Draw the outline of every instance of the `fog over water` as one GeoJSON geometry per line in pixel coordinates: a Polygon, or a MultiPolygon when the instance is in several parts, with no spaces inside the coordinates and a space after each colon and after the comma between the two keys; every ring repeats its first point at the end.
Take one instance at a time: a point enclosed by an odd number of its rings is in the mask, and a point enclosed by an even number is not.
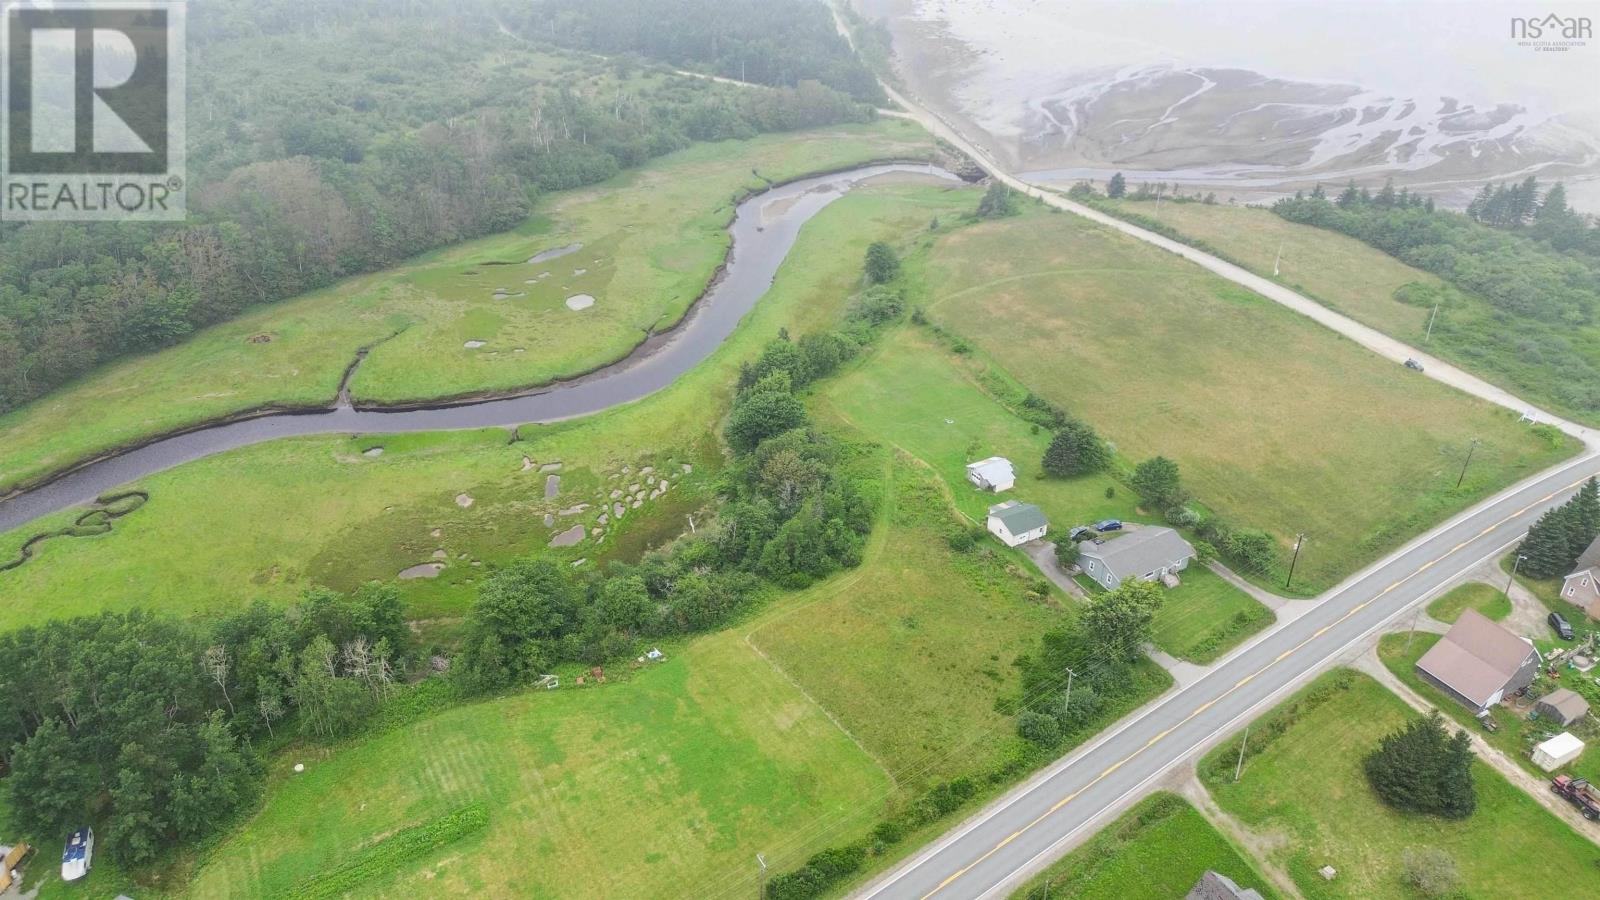
{"type": "MultiPolygon", "coordinates": [[[[1408,2],[1237,0],[1204,3],[1085,0],[856,0],[861,13],[889,19],[901,74],[917,94],[1018,168],[1042,178],[1103,177],[1113,170],[1169,174],[1165,180],[1233,188],[1259,198],[1319,180],[1379,181],[1388,174],[1456,201],[1483,181],[1531,174],[1577,182],[1600,176],[1600,42],[1592,37],[1559,51],[1513,38],[1511,17],[1600,17],[1600,3],[1408,2]]],[[[1589,185],[1575,185],[1578,197],[1590,200],[1589,185]]]]}

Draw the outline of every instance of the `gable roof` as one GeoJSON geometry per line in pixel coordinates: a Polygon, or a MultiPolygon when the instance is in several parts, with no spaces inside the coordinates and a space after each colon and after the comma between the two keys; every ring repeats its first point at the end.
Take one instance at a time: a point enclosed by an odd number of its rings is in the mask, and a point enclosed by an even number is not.
{"type": "Polygon", "coordinates": [[[996,456],[968,464],[966,468],[969,474],[974,474],[991,484],[997,483],[1010,482],[1015,480],[1014,468],[1011,462],[1003,457],[996,456]]]}
{"type": "Polygon", "coordinates": [[[1009,502],[989,507],[988,516],[999,519],[1012,534],[1019,534],[1049,525],[1047,519],[1038,506],[1017,501],[1007,501],[1009,502]]]}
{"type": "Polygon", "coordinates": [[[1594,568],[1600,565],[1600,536],[1597,536],[1582,553],[1575,564],[1574,573],[1594,568]]]}
{"type": "Polygon", "coordinates": [[[1194,548],[1173,529],[1156,526],[1133,529],[1123,536],[1109,540],[1104,545],[1088,545],[1080,551],[1080,558],[1098,559],[1115,577],[1137,576],[1169,565],[1183,559],[1195,556],[1194,548]]]}
{"type": "Polygon", "coordinates": [[[1560,688],[1539,699],[1538,706],[1547,706],[1557,711],[1565,721],[1571,721],[1586,715],[1589,709],[1589,704],[1582,696],[1567,688],[1560,688]]]}
{"type": "Polygon", "coordinates": [[[1186,896],[1184,900],[1262,900],[1262,895],[1256,890],[1242,887],[1229,878],[1212,870],[1208,870],[1186,896]]]}
{"type": "Polygon", "coordinates": [[[1417,667],[1480,707],[1485,706],[1493,695],[1502,689],[1534,651],[1532,645],[1473,609],[1467,609],[1439,642],[1418,660],[1417,667]]]}

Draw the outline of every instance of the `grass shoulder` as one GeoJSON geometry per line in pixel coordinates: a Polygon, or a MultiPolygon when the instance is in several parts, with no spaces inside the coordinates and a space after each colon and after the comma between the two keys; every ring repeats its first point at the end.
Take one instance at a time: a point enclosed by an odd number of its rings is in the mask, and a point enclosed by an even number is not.
{"type": "Polygon", "coordinates": [[[1245,888],[1253,888],[1267,899],[1280,896],[1244,853],[1181,796],[1159,791],[1139,803],[1021,888],[1015,896],[1025,900],[1046,900],[1050,897],[1068,897],[1080,900],[1167,900],[1185,895],[1208,870],[1221,873],[1245,888]]]}

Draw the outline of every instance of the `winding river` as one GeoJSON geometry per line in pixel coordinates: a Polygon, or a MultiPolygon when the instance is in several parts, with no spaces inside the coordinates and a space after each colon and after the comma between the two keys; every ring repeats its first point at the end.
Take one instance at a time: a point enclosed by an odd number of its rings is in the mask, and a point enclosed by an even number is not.
{"type": "Polygon", "coordinates": [[[433,408],[394,410],[353,408],[344,402],[323,412],[273,414],[187,431],[90,462],[42,485],[0,501],[0,532],[9,531],[40,517],[89,502],[119,486],[184,463],[237,448],[286,437],[322,434],[374,434],[500,427],[552,422],[589,415],[642,398],[667,386],[708,357],[730,336],[740,321],[766,291],[806,221],[854,187],[871,178],[897,173],[929,175],[957,183],[958,177],[933,165],[883,164],[793,181],[753,196],[741,203],[730,227],[732,242],[723,272],[676,328],[651,336],[622,360],[583,377],[556,383],[515,396],[453,403],[433,408]]]}

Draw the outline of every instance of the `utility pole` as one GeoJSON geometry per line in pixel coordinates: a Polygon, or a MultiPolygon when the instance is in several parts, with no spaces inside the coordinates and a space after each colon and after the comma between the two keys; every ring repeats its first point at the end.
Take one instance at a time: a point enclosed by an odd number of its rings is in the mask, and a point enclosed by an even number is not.
{"type": "Polygon", "coordinates": [[[1280,265],[1283,246],[1283,242],[1281,239],[1280,242],[1275,259],[1274,268],[1274,277],[1277,277],[1280,273],[1280,265]]]}
{"type": "Polygon", "coordinates": [[[765,897],[765,888],[768,865],[764,858],[763,854],[757,852],[756,857],[760,870],[760,887],[758,896],[765,897]]]}
{"type": "Polygon", "coordinates": [[[1293,576],[1299,553],[1305,536],[1304,533],[1297,533],[1296,537],[1296,541],[1289,571],[1285,584],[1285,589],[1288,589],[1293,576]]]}
{"type": "Polygon", "coordinates": [[[1248,738],[1249,725],[1247,725],[1242,738],[1235,772],[1234,783],[1238,782],[1242,773],[1242,763],[1248,738]]]}
{"type": "Polygon", "coordinates": [[[1070,704],[1070,696],[1073,678],[1075,677],[1075,672],[1068,666],[1069,679],[1067,687],[1066,694],[1063,704],[1063,712],[1066,712],[1070,704]]]}
{"type": "Polygon", "coordinates": [[[1430,317],[1425,336],[1425,343],[1431,341],[1431,332],[1439,310],[1440,303],[1437,300],[1430,317]]]}
{"type": "Polygon", "coordinates": [[[1470,445],[1469,450],[1455,486],[1458,489],[1461,485],[1473,454],[1480,442],[1478,438],[1473,438],[1470,445]]]}
{"type": "Polygon", "coordinates": [[[1408,653],[1411,641],[1416,632],[1418,622],[1420,618],[1420,613],[1423,606],[1419,603],[1416,607],[1410,629],[1408,628],[1405,649],[1408,653]]]}
{"type": "Polygon", "coordinates": [[[1507,599],[1509,600],[1509,594],[1513,584],[1514,578],[1521,561],[1524,561],[1527,557],[1524,555],[1518,554],[1515,559],[1508,578],[1507,586],[1505,592],[1507,599]]]}

